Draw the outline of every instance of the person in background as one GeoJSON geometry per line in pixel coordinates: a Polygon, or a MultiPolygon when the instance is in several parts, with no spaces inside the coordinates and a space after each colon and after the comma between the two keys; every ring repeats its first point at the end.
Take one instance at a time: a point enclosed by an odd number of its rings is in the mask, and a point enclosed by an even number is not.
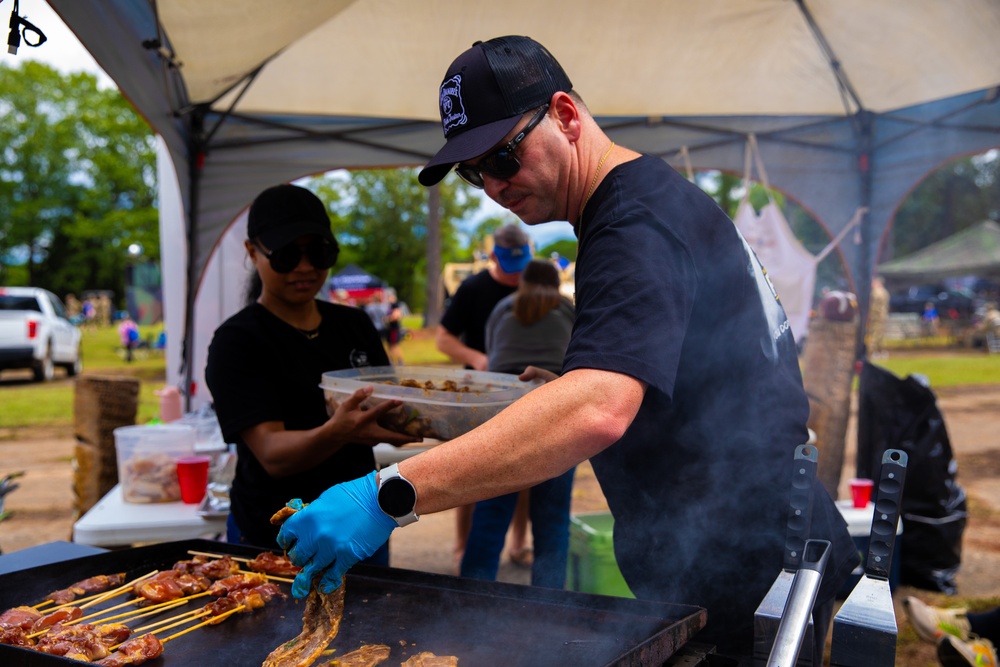
{"type": "Polygon", "coordinates": [[[886,356],[884,345],[885,334],[889,311],[890,296],[881,276],[875,276],[872,281],[869,300],[869,308],[867,322],[868,354],[873,359],[880,359],[886,356]]]}
{"type": "Polygon", "coordinates": [[[380,336],[384,339],[386,327],[385,321],[386,317],[386,308],[383,302],[382,297],[378,294],[372,294],[369,298],[363,309],[372,321],[373,325],[380,336]]]}
{"type": "MultiPolygon", "coordinates": [[[[559,375],[572,330],[574,318],[573,305],[559,293],[560,281],[558,271],[550,261],[531,260],[523,272],[517,292],[499,301],[486,324],[486,348],[488,356],[488,369],[492,372],[520,374],[530,365],[559,375]]],[[[569,518],[575,467],[554,478],[530,488],[529,512],[534,546],[531,581],[533,585],[561,589],[565,586],[569,538],[569,518]]],[[[518,502],[519,492],[476,502],[470,533],[460,570],[461,576],[495,581],[506,534],[518,502]]]]}
{"type": "Polygon", "coordinates": [[[388,356],[393,365],[402,365],[404,360],[400,346],[402,342],[403,332],[402,322],[403,314],[395,290],[388,290],[384,292],[387,298],[386,314],[384,319],[385,323],[385,339],[388,350],[388,356]]]}
{"type": "Polygon", "coordinates": [[[67,293],[65,300],[65,310],[67,319],[75,324],[79,324],[81,320],[82,310],[83,309],[82,304],[78,298],[72,293],[67,293]]]}
{"type": "Polygon", "coordinates": [[[136,323],[130,316],[126,315],[119,323],[117,330],[120,338],[120,342],[125,354],[126,362],[131,363],[133,360],[134,350],[138,347],[140,339],[139,329],[136,323]]]}
{"type": "MultiPolygon", "coordinates": [[[[353,307],[327,303],[316,298],[337,258],[339,250],[325,206],[309,189],[283,184],[262,191],[250,206],[245,249],[255,271],[252,302],[217,328],[210,346],[205,377],[225,440],[237,444],[237,469],[232,488],[228,541],[273,548],[278,529],[268,519],[294,497],[313,502],[333,481],[348,481],[375,470],[372,447],[381,442],[402,446],[415,438],[383,429],[375,420],[396,402],[387,402],[368,410],[359,408],[372,389],[360,390],[337,407],[330,416],[320,384],[324,371],[389,364],[381,340],[365,313],[353,307]]],[[[388,564],[388,549],[380,549],[371,562],[388,564]]]]}
{"type": "MultiPolygon", "coordinates": [[[[550,378],[478,428],[399,463],[393,470],[336,486],[285,523],[278,538],[307,581],[320,576],[320,590],[333,590],[358,556],[387,541],[393,530],[426,514],[536,486],[589,458],[614,519],[614,555],[626,582],[637,598],[696,605],[707,610],[707,626],[694,638],[745,665],[752,665],[754,613],[782,566],[795,447],[807,442],[809,407],[787,318],[765,272],[733,223],[708,195],[656,156],[644,156],[614,143],[599,126],[557,61],[543,46],[527,37],[505,36],[474,44],[449,66],[438,92],[446,143],[418,175],[423,186],[437,184],[451,169],[530,225],[561,219],[572,222],[580,244],[576,267],[576,319],[560,377],[534,367],[520,376],[550,378]]],[[[830,541],[826,569],[812,609],[815,627],[813,664],[820,664],[837,592],[859,561],[857,549],[835,504],[817,480],[812,489],[811,538],[830,541]]]]}
{"type": "Polygon", "coordinates": [[[940,608],[927,605],[916,597],[908,596],[903,599],[903,607],[911,624],[921,639],[936,644],[939,661],[945,667],[998,667],[996,645],[1000,638],[1000,606],[974,614],[963,608],[940,608]]]}
{"type": "MultiPolygon", "coordinates": [[[[436,332],[436,347],[453,361],[463,364],[465,368],[482,371],[488,369],[488,360],[485,351],[485,329],[488,318],[499,301],[516,290],[521,274],[532,256],[529,236],[517,225],[504,225],[495,230],[493,236],[494,244],[489,268],[472,275],[464,280],[456,291],[442,317],[436,332]]],[[[461,562],[472,521],[473,505],[456,508],[456,538],[454,553],[456,569],[461,562]]],[[[527,520],[526,503],[517,515],[511,549],[511,553],[515,561],[524,559],[526,550],[527,520]]]]}
{"type": "Polygon", "coordinates": [[[932,302],[928,301],[924,305],[923,311],[921,315],[921,321],[925,336],[932,337],[938,335],[939,315],[936,305],[932,302]]]}

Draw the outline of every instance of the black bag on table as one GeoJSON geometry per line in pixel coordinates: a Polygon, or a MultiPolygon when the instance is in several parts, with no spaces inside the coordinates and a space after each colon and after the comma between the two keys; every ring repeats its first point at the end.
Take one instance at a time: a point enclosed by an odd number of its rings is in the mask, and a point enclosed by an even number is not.
{"type": "Polygon", "coordinates": [[[857,477],[877,479],[884,451],[889,448],[903,450],[909,455],[901,511],[903,526],[899,550],[901,583],[954,595],[957,589],[954,579],[961,563],[961,541],[967,518],[965,491],[956,482],[957,467],[944,421],[934,394],[924,381],[912,375],[902,380],[884,369],[865,362],[862,368],[859,385],[857,477]]]}

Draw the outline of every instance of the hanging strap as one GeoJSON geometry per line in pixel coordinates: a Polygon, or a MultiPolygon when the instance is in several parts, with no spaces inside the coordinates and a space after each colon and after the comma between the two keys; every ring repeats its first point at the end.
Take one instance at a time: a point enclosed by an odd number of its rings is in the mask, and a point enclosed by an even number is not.
{"type": "Polygon", "coordinates": [[[819,253],[814,257],[817,264],[823,260],[843,239],[852,228],[859,225],[863,215],[868,212],[868,207],[858,207],[855,212],[852,218],[847,224],[827,246],[819,253]]]}
{"type": "Polygon", "coordinates": [[[687,178],[690,182],[694,182],[694,174],[689,152],[688,147],[683,145],[676,156],[681,159],[685,167],[687,178]]]}
{"type": "MultiPolygon", "coordinates": [[[[751,132],[747,136],[747,153],[748,157],[745,160],[745,170],[749,161],[749,156],[752,155],[761,183],[764,187],[770,203],[775,204],[775,201],[764,164],[761,157],[755,134],[751,132]]],[[[749,179],[745,179],[745,183],[749,179]]],[[[747,189],[749,193],[749,185],[747,189]]]]}

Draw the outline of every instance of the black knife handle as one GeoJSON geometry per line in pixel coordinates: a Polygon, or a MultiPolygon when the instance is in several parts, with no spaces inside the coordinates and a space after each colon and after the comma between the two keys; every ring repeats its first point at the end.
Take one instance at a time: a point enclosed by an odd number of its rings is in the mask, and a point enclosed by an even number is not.
{"type": "Polygon", "coordinates": [[[814,445],[800,445],[795,449],[784,555],[783,570],[794,571],[798,569],[802,561],[803,552],[810,533],[813,496],[812,491],[817,469],[818,451],[814,445]]]}
{"type": "Polygon", "coordinates": [[[866,566],[866,574],[888,580],[901,508],[901,503],[908,458],[904,451],[888,448],[883,455],[880,476],[875,490],[876,498],[870,536],[868,558],[866,566]]]}

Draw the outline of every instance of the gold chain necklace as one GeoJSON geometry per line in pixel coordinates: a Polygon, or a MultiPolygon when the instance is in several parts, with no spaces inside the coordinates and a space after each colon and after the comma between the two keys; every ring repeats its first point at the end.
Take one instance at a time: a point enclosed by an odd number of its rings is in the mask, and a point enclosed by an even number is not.
{"type": "Polygon", "coordinates": [[[578,226],[582,216],[583,210],[584,210],[596,187],[599,176],[606,161],[615,145],[613,141],[610,146],[600,160],[590,185],[588,193],[581,208],[578,218],[578,226]]]}

